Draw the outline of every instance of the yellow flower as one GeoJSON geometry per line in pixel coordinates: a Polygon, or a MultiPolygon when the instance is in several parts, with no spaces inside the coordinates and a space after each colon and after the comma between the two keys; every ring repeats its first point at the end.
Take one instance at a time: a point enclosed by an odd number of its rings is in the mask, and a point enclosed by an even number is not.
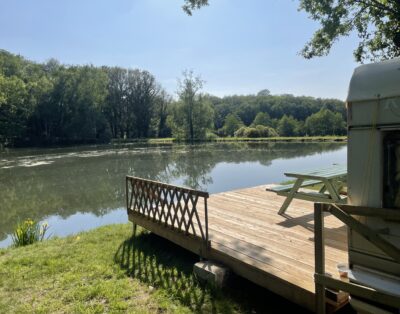
{"type": "Polygon", "coordinates": [[[34,223],[32,219],[27,219],[26,222],[26,224],[30,225],[34,225],[32,224],[34,223]]]}

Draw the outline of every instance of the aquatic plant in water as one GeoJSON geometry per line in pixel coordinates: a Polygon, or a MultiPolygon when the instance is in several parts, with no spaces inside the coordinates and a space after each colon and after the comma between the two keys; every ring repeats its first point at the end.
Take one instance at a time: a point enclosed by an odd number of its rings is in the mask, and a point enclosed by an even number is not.
{"type": "Polygon", "coordinates": [[[43,241],[47,231],[49,229],[49,225],[45,222],[41,224],[38,222],[31,219],[29,219],[17,224],[17,225],[12,235],[12,239],[14,247],[24,246],[38,242],[43,241]]]}

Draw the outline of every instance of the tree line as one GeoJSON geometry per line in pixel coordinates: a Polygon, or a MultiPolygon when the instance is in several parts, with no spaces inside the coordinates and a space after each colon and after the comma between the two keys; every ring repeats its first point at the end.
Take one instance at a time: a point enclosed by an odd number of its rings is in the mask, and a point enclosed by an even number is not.
{"type": "Polygon", "coordinates": [[[53,58],[44,63],[34,62],[0,49],[0,143],[11,145],[35,145],[108,142],[112,139],[162,137],[173,137],[183,140],[203,140],[219,136],[255,137],[321,135],[341,135],[346,133],[345,123],[346,110],[343,102],[335,99],[318,99],[311,97],[296,97],[292,95],[271,95],[268,90],[261,91],[256,95],[216,97],[203,92],[204,81],[191,71],[184,71],[177,85],[177,97],[168,94],[152,74],[145,70],[106,66],[96,67],[92,65],[72,66],[63,65],[53,58]]]}

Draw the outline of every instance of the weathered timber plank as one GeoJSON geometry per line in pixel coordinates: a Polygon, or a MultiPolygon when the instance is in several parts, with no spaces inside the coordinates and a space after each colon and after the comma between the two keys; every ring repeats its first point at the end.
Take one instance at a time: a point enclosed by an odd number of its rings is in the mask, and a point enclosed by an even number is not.
{"type": "Polygon", "coordinates": [[[309,290],[303,288],[303,287],[293,284],[290,280],[279,277],[280,274],[275,275],[261,270],[261,266],[253,260],[248,260],[244,255],[229,249],[213,248],[210,251],[210,258],[219,261],[232,269],[233,272],[289,300],[312,311],[315,309],[314,302],[315,304],[314,294],[309,290]]]}
{"type": "MultiPolygon", "coordinates": [[[[250,230],[256,232],[266,232],[275,233],[288,238],[289,239],[294,238],[308,242],[312,241],[313,234],[312,230],[307,230],[307,228],[300,226],[287,227],[281,222],[276,223],[268,220],[262,221],[263,216],[259,217],[252,214],[250,218],[237,213],[233,210],[216,209],[215,207],[211,207],[210,216],[212,220],[216,220],[216,224],[236,224],[245,227],[250,230]]],[[[333,232],[331,230],[327,230],[329,240],[336,241],[337,246],[342,246],[342,250],[346,249],[346,244],[347,238],[344,230],[333,232]]]]}
{"type": "MultiPolygon", "coordinates": [[[[314,273],[313,242],[307,251],[303,246],[292,246],[276,243],[273,245],[265,245],[269,238],[264,238],[256,241],[255,238],[251,238],[251,235],[243,235],[224,229],[214,230],[216,229],[210,229],[212,242],[224,243],[228,241],[242,247],[247,251],[254,250],[259,257],[262,253],[267,258],[280,260],[285,260],[290,265],[294,265],[294,268],[290,268],[291,272],[295,272],[297,268],[307,269],[308,273],[314,273]]],[[[336,271],[336,265],[338,261],[347,262],[347,254],[342,254],[339,256],[330,256],[326,259],[328,267],[328,271],[335,275],[336,271]]]]}

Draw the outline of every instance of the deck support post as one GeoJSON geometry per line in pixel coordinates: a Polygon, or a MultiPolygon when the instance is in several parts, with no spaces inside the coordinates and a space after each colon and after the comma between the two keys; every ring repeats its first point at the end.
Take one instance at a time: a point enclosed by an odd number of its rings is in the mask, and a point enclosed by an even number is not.
{"type": "MultiPolygon", "coordinates": [[[[315,240],[314,238],[315,246],[315,275],[325,275],[325,259],[324,236],[324,217],[323,204],[315,203],[314,206],[314,226],[315,240]]],[[[315,280],[316,306],[316,312],[319,314],[325,314],[326,310],[325,293],[325,286],[321,283],[315,280]]]]}

